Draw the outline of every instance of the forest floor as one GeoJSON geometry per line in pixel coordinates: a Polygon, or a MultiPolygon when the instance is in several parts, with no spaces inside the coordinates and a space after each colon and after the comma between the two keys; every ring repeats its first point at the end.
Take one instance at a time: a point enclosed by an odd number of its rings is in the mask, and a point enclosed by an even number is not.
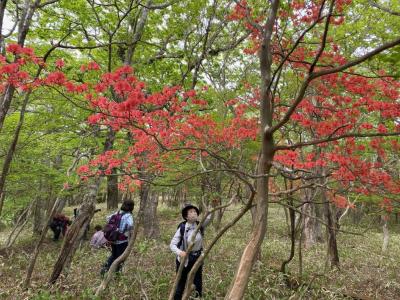
{"type": "MultiPolygon", "coordinates": [[[[373,226],[364,235],[338,234],[338,244],[340,260],[340,269],[329,270],[325,268],[326,244],[319,244],[307,249],[302,248],[302,275],[299,274],[299,257],[298,252],[288,267],[292,288],[288,287],[285,278],[279,271],[281,263],[289,256],[290,246],[283,208],[271,207],[267,238],[263,244],[261,260],[256,264],[244,299],[400,299],[400,225],[391,224],[389,248],[386,254],[381,253],[382,238],[381,227],[373,226]]],[[[62,242],[52,242],[50,232],[44,244],[33,275],[31,288],[25,291],[21,287],[30,256],[34,248],[35,241],[30,232],[26,231],[22,234],[13,248],[7,253],[0,253],[0,299],[95,299],[93,292],[101,281],[99,272],[109,253],[105,250],[91,251],[86,240],[77,252],[67,276],[63,275],[53,286],[46,285],[62,242]]],[[[158,241],[144,240],[140,234],[132,253],[125,264],[122,275],[111,283],[102,299],[167,299],[174,275],[174,256],[169,249],[169,243],[180,220],[180,211],[161,206],[159,210],[161,237],[158,241]]],[[[212,250],[206,261],[203,273],[204,299],[222,299],[234,273],[236,264],[250,232],[250,215],[246,216],[222,238],[212,250]]],[[[347,231],[362,233],[371,225],[363,222],[357,225],[345,222],[340,229],[347,231]]],[[[108,214],[101,205],[103,211],[96,213],[92,226],[104,223],[104,217],[108,214]]],[[[205,233],[206,244],[216,233],[211,225],[205,233]]],[[[235,214],[239,207],[235,207],[226,213],[225,221],[235,214]]],[[[8,232],[4,229],[0,234],[1,244],[8,232]]],[[[65,211],[72,216],[72,207],[65,211]]],[[[88,237],[94,232],[92,228],[88,237]]]]}

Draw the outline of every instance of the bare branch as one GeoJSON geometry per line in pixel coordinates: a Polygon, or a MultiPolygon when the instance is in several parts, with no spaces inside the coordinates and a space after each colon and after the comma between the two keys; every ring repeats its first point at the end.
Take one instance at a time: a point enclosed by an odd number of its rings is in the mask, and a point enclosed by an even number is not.
{"type": "Polygon", "coordinates": [[[38,5],[38,8],[42,8],[46,6],[54,3],[59,2],[59,0],[50,0],[48,1],[47,1],[38,5]]]}
{"type": "Polygon", "coordinates": [[[282,150],[293,150],[301,147],[313,145],[317,145],[323,143],[340,140],[341,139],[355,137],[363,138],[367,137],[385,137],[396,136],[400,136],[400,132],[393,132],[389,133],[350,133],[341,135],[334,137],[330,137],[322,139],[310,141],[311,142],[304,142],[286,146],[280,145],[275,147],[276,152],[277,151],[282,150]]]}
{"type": "Polygon", "coordinates": [[[379,9],[392,15],[399,16],[400,16],[400,12],[394,11],[379,4],[372,0],[368,0],[368,1],[370,4],[372,6],[379,9]]]}
{"type": "Polygon", "coordinates": [[[174,0],[172,1],[160,4],[148,5],[146,5],[139,3],[139,6],[141,6],[147,9],[151,10],[164,9],[174,4],[179,2],[179,0],[174,0]]]}
{"type": "Polygon", "coordinates": [[[312,80],[322,76],[330,74],[337,73],[359,64],[386,50],[391,48],[400,44],[400,38],[397,39],[390,42],[386,43],[379,47],[356,59],[345,64],[334,68],[322,70],[321,71],[310,74],[310,80],[312,80]]]}
{"type": "Polygon", "coordinates": [[[274,132],[280,128],[289,121],[290,117],[295,111],[297,107],[302,101],[309,84],[313,80],[319,77],[326,75],[340,72],[345,70],[353,66],[360,64],[370,58],[380,53],[385,50],[389,49],[395,46],[400,44],[400,38],[399,38],[381,46],[354,60],[341,66],[336,67],[323,70],[309,74],[304,80],[295,99],[295,100],[288,110],[285,115],[278,123],[271,127],[266,131],[266,134],[270,134],[274,132]]]}
{"type": "MultiPolygon", "coordinates": [[[[309,70],[309,74],[313,73],[315,67],[325,48],[326,42],[329,26],[329,24],[332,14],[335,1],[336,0],[332,0],[329,10],[329,12],[326,19],[325,26],[323,34],[322,41],[320,48],[309,70]]],[[[321,10],[323,6],[324,5],[321,5],[321,10]]]]}

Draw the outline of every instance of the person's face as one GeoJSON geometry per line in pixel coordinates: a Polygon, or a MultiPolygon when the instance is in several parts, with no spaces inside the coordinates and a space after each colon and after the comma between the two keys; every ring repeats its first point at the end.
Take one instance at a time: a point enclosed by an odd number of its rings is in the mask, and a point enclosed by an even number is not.
{"type": "Polygon", "coordinates": [[[198,217],[197,211],[193,208],[192,208],[187,211],[187,221],[191,223],[193,223],[197,221],[198,217]]]}

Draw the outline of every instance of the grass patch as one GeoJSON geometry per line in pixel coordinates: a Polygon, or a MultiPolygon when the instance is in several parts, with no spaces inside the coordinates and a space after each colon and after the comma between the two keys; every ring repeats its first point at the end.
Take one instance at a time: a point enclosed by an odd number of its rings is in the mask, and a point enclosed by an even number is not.
{"type": "MultiPolygon", "coordinates": [[[[326,245],[321,243],[303,251],[303,274],[299,275],[299,262],[297,253],[288,267],[290,281],[295,283],[296,289],[291,289],[286,286],[287,279],[278,271],[283,260],[288,258],[290,247],[283,211],[278,207],[271,207],[267,238],[263,244],[261,260],[256,264],[244,299],[349,299],[354,296],[363,299],[398,299],[400,292],[400,244],[399,225],[391,225],[389,251],[383,256],[381,252],[382,235],[378,227],[361,236],[339,233],[338,238],[339,255],[341,260],[341,270],[325,270],[326,245]]],[[[46,284],[62,243],[54,243],[49,233],[37,262],[32,281],[32,286],[27,292],[20,288],[35,240],[27,230],[17,242],[10,257],[0,256],[0,299],[96,299],[92,293],[101,281],[99,271],[109,254],[106,250],[92,251],[87,242],[83,243],[75,255],[70,269],[52,287],[46,284]]],[[[179,210],[161,206],[159,212],[161,238],[157,241],[144,240],[140,233],[133,252],[125,264],[122,275],[111,283],[103,298],[108,299],[142,299],[145,295],[149,299],[167,299],[175,271],[174,256],[169,249],[169,243],[181,218],[179,210]]],[[[251,229],[250,215],[248,214],[221,239],[213,249],[206,261],[203,273],[204,299],[223,299],[251,229]]],[[[95,214],[92,226],[105,223],[105,217],[109,214],[103,206],[102,211],[95,214]]],[[[347,222],[341,227],[345,230],[362,232],[365,224],[355,225],[347,222]]],[[[216,233],[211,225],[206,231],[206,245],[216,233]]],[[[226,213],[223,223],[227,222],[240,207],[236,207],[226,213]]],[[[67,213],[72,215],[72,208],[68,208],[67,213]]],[[[5,231],[0,234],[4,240],[5,231]]]]}

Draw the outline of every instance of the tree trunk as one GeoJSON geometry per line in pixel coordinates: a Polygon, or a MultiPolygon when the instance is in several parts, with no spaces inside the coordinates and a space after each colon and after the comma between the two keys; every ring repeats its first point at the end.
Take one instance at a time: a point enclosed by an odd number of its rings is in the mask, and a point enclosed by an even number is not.
{"type": "Polygon", "coordinates": [[[360,206],[353,209],[350,212],[352,216],[352,220],[353,224],[359,224],[361,220],[364,213],[363,211],[364,205],[364,203],[363,202],[360,206]]]}
{"type": "MultiPolygon", "coordinates": [[[[118,208],[119,197],[118,184],[118,177],[116,176],[107,176],[107,209],[109,210],[118,208]]],[[[115,172],[115,171],[116,170],[112,171],[115,172]]]]}
{"type": "Polygon", "coordinates": [[[95,203],[98,190],[100,182],[100,178],[96,178],[95,182],[88,187],[88,193],[86,198],[84,202],[80,208],[80,212],[78,216],[72,225],[67,232],[66,236],[64,238],[63,244],[49,280],[49,283],[54,284],[60,275],[66,263],[71,260],[85,231],[91,220],[94,214],[95,208],[95,203]]]}
{"type": "MultiPolygon", "coordinates": [[[[118,208],[119,193],[118,190],[118,177],[115,175],[116,171],[114,168],[111,175],[107,177],[107,209],[109,210],[118,208]]],[[[114,144],[115,136],[115,131],[110,127],[105,141],[104,148],[104,152],[112,150],[114,144]]]]}
{"type": "MultiPolygon", "coordinates": [[[[216,216],[213,223],[214,227],[215,230],[218,231],[221,225],[224,212],[224,211],[225,210],[221,209],[216,212],[216,216]]],[[[219,205],[222,205],[221,201],[219,205]]]]}
{"type": "Polygon", "coordinates": [[[6,242],[4,248],[1,250],[5,250],[11,247],[14,243],[25,226],[29,220],[30,214],[31,216],[32,208],[33,206],[35,201],[32,201],[29,206],[24,209],[18,217],[16,221],[13,229],[9,235],[6,242]]]}
{"type": "Polygon", "coordinates": [[[143,220],[142,222],[144,231],[143,231],[145,238],[152,239],[159,239],[160,235],[159,223],[157,215],[158,199],[158,194],[150,192],[150,185],[143,183],[141,187],[140,196],[140,201],[141,209],[143,212],[143,220]]]}
{"type": "Polygon", "coordinates": [[[250,239],[245,248],[238,265],[236,272],[229,289],[225,297],[226,300],[235,300],[243,299],[253,266],[265,236],[267,224],[269,199],[268,194],[269,175],[273,160],[274,154],[274,147],[273,132],[267,130],[272,127],[273,113],[272,108],[273,97],[271,89],[272,71],[271,72],[272,56],[271,38],[279,4],[279,0],[271,1],[271,7],[267,21],[262,33],[262,38],[259,53],[261,80],[260,89],[261,102],[260,107],[260,123],[261,149],[260,158],[258,162],[257,173],[258,177],[256,181],[257,191],[257,209],[255,223],[252,230],[250,239]]]}
{"type": "Polygon", "coordinates": [[[383,238],[382,249],[382,253],[386,253],[387,249],[388,249],[389,239],[388,219],[387,217],[388,216],[382,216],[382,220],[383,224],[382,228],[383,230],[383,238]]]}
{"type": "Polygon", "coordinates": [[[46,221],[46,216],[45,205],[43,197],[38,196],[36,203],[34,207],[33,218],[33,224],[32,228],[33,234],[40,235],[45,227],[47,226],[46,221]]]}
{"type": "Polygon", "coordinates": [[[3,0],[1,1],[0,2],[0,52],[4,57],[5,55],[5,42],[4,38],[5,38],[2,33],[3,33],[3,27],[5,12],[6,7],[7,3],[7,0],[3,0]]]}
{"type": "Polygon", "coordinates": [[[302,210],[304,217],[304,230],[303,234],[304,238],[304,245],[306,249],[310,247],[318,242],[324,242],[321,223],[317,220],[321,218],[320,214],[321,210],[317,204],[311,202],[303,205],[302,210]]]}
{"type": "Polygon", "coordinates": [[[281,268],[281,272],[285,274],[286,274],[286,265],[293,259],[295,252],[296,231],[295,229],[296,221],[295,215],[295,211],[293,207],[293,199],[291,196],[288,202],[290,206],[288,210],[289,210],[290,229],[291,247],[289,258],[282,263],[281,268]]]}
{"type": "Polygon", "coordinates": [[[20,131],[22,127],[24,120],[25,112],[28,101],[31,93],[29,92],[25,94],[23,103],[21,109],[19,120],[17,126],[15,130],[13,139],[10,145],[5,158],[3,165],[2,171],[0,175],[0,195],[3,193],[6,180],[15,151],[18,142],[20,131]]]}
{"type": "Polygon", "coordinates": [[[327,199],[324,201],[325,215],[326,220],[327,224],[327,230],[326,228],[327,235],[327,262],[329,262],[331,268],[335,267],[339,268],[339,257],[337,245],[336,234],[336,223],[333,217],[331,206],[328,200],[327,199]]]}
{"type": "MultiPolygon", "coordinates": [[[[18,23],[18,29],[17,44],[24,46],[25,40],[30,27],[33,16],[40,3],[40,0],[35,0],[32,4],[31,1],[25,1],[24,5],[20,13],[20,17],[18,23]]],[[[15,90],[14,86],[6,85],[5,92],[0,99],[0,133],[3,127],[5,118],[8,112],[15,90]]],[[[4,8],[6,4],[4,0],[4,8]]],[[[5,10],[1,8],[3,11],[5,10]]]]}
{"type": "Polygon", "coordinates": [[[5,198],[5,194],[6,194],[4,190],[0,195],[0,217],[1,217],[3,209],[5,198]]]}
{"type": "MultiPolygon", "coordinates": [[[[35,265],[40,249],[41,246],[44,240],[47,233],[49,227],[45,226],[41,233],[40,237],[37,242],[28,266],[25,279],[23,285],[24,288],[28,288],[30,284],[31,278],[35,265]]],[[[56,208],[60,199],[61,198],[57,198],[56,202],[54,204],[53,208],[50,213],[46,221],[46,224],[49,224],[55,214],[56,208]]],[[[63,188],[61,192],[64,190],[63,188]]]]}

